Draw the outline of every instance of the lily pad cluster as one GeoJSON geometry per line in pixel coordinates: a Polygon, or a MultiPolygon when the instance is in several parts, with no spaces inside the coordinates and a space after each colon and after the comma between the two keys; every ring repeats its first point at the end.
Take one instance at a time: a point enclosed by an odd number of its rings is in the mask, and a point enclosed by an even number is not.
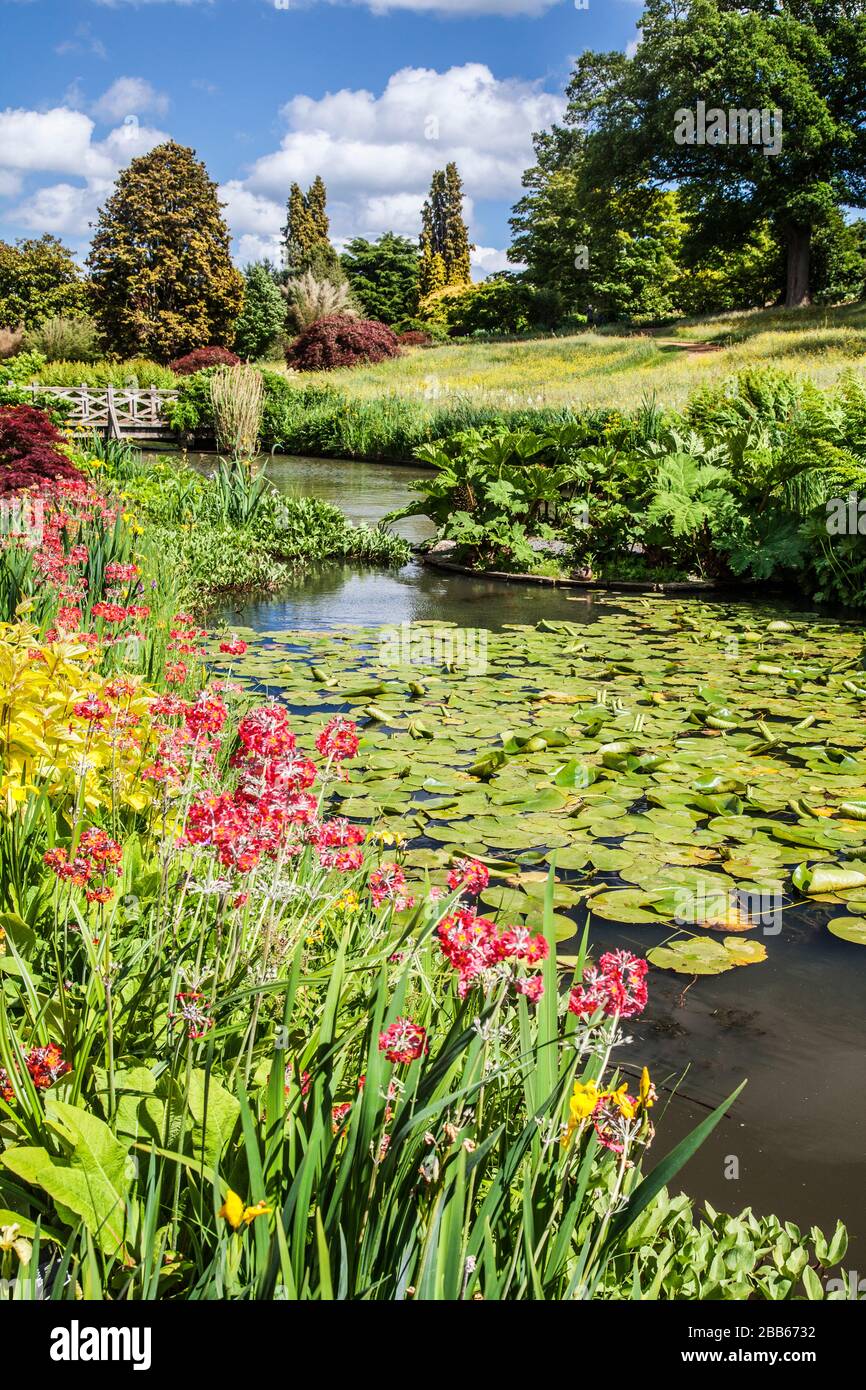
{"type": "Polygon", "coordinates": [[[655,966],[696,976],[762,961],[778,929],[778,914],[803,899],[838,908],[828,930],[846,942],[866,944],[866,676],[862,630],[854,623],[785,620],[756,608],[626,598],[595,604],[590,623],[545,621],[470,634],[447,622],[392,629],[353,628],[328,632],[260,634],[254,652],[231,664],[232,676],[269,691],[292,709],[294,724],[315,729],[337,712],[349,714],[363,731],[361,756],[338,792],[340,813],[405,838],[404,861],[415,876],[441,883],[454,857],[476,856],[492,869],[483,906],[534,926],[540,922],[547,869],[556,865],[555,908],[560,939],[571,937],[588,914],[604,922],[665,928],[668,939],[648,951],[655,966]]]}

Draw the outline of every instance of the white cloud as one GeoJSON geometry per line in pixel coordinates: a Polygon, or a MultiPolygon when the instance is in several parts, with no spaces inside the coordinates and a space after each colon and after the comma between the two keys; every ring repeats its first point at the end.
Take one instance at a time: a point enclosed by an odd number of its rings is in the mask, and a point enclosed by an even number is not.
{"type": "Polygon", "coordinates": [[[8,109],[0,113],[0,165],[6,177],[19,181],[10,191],[13,197],[21,190],[21,174],[52,174],[64,176],[62,181],[41,187],[6,214],[8,218],[35,232],[48,231],[67,236],[85,236],[98,208],[108,194],[119,169],[169,137],[162,130],[142,125],[134,115],[100,141],[93,140],[94,121],[84,113],[62,107],[43,112],[8,109]],[[71,177],[81,180],[76,185],[68,181],[71,177]]]}
{"type": "Polygon", "coordinates": [[[238,238],[235,248],[236,257],[241,265],[245,266],[252,262],[267,259],[278,266],[281,262],[282,252],[281,238],[278,234],[270,237],[251,234],[245,234],[238,238]]]}
{"type": "Polygon", "coordinates": [[[274,237],[285,218],[284,205],[292,181],[306,188],[319,173],[328,186],[331,229],[335,241],[392,230],[412,237],[418,234],[421,208],[434,170],[455,160],[468,193],[465,210],[471,228],[477,199],[514,200],[520,193],[522,172],[533,159],[531,134],[560,118],[564,101],[535,82],[496,78],[485,64],[470,63],[441,72],[426,68],[404,68],[392,75],[380,96],[363,89],[343,89],[318,98],[294,96],[281,110],[288,127],[279,149],[256,159],[244,178],[225,185],[221,194],[228,201],[227,217],[236,236],[274,237]]]}
{"type": "Polygon", "coordinates": [[[139,115],[149,111],[162,116],[168,110],[169,101],[167,95],[156,90],[148,80],[139,77],[121,76],[116,79],[91,108],[93,114],[102,121],[111,122],[120,121],[132,114],[139,115]]]}
{"type": "Polygon", "coordinates": [[[110,191],[111,180],[93,180],[82,186],[64,182],[47,186],[39,190],[14,210],[13,216],[18,223],[33,232],[51,232],[57,235],[76,238],[86,237],[99,205],[110,191]]]}
{"type": "Polygon", "coordinates": [[[75,28],[74,36],[56,45],[54,50],[59,56],[86,53],[103,60],[107,59],[108,52],[104,43],[93,33],[90,24],[82,23],[75,28]]]}
{"type": "Polygon", "coordinates": [[[86,114],[67,107],[59,107],[42,112],[8,108],[0,113],[0,165],[21,170],[48,170],[62,173],[83,175],[98,172],[94,167],[94,151],[91,141],[94,123],[86,114]]]}
{"type": "Polygon", "coordinates": [[[22,180],[21,175],[10,170],[0,169],[0,197],[12,197],[17,196],[21,189],[22,185],[22,180]]]}
{"type": "Polygon", "coordinates": [[[505,270],[514,270],[518,268],[508,260],[507,251],[503,249],[485,247],[476,245],[471,254],[471,263],[476,279],[482,279],[495,272],[505,270]]]}

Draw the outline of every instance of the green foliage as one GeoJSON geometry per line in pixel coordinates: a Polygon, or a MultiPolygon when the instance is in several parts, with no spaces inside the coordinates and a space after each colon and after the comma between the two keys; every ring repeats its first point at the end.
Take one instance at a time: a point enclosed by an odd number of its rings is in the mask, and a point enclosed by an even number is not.
{"type": "Polygon", "coordinates": [[[10,382],[16,385],[26,385],[42,379],[46,360],[43,354],[35,350],[25,350],[5,360],[0,371],[4,386],[10,382]]]}
{"type": "Polygon", "coordinates": [[[89,257],[94,312],[106,342],[120,355],[146,354],[166,362],[203,345],[227,346],[233,339],[235,321],[242,307],[243,279],[231,262],[228,233],[214,183],[191,150],[170,141],[133,160],[120,173],[114,191],[101,210],[89,257]]]}
{"type": "Polygon", "coordinates": [[[234,349],[243,358],[254,360],[274,354],[285,325],[286,303],[269,265],[261,261],[248,265],[244,271],[244,290],[243,309],[235,327],[234,349]]]}
{"type": "Polygon", "coordinates": [[[125,446],[102,450],[98,475],[102,484],[118,490],[127,505],[146,522],[154,544],[169,557],[170,571],[176,576],[178,604],[207,609],[230,593],[270,592],[286,586],[312,565],[325,560],[355,561],[363,564],[400,567],[411,557],[408,543],[383,529],[352,525],[338,508],[318,499],[280,497],[263,473],[241,462],[218,458],[211,478],[172,456],[153,458],[125,446]]]}
{"type": "Polygon", "coordinates": [[[519,277],[503,272],[490,277],[484,282],[442,289],[428,296],[421,304],[419,322],[425,327],[440,328],[449,335],[456,337],[475,335],[515,335],[555,326],[559,316],[559,302],[555,292],[542,290],[519,277]]]}
{"type": "MultiPolygon", "coordinates": [[[[823,1269],[845,1258],[847,1235],[839,1225],[829,1241],[817,1227],[804,1235],[792,1222],[781,1223],[776,1216],[758,1217],[748,1208],[735,1217],[716,1212],[707,1202],[699,1215],[685,1193],[672,1197],[664,1188],[651,1206],[633,1224],[625,1241],[630,1257],[627,1277],[620,1282],[611,1277],[600,1296],[612,1299],[738,1300],[759,1299],[783,1301],[802,1297],[802,1279],[817,1265],[823,1269]]],[[[817,1280],[820,1298],[824,1296],[822,1284],[817,1280]]],[[[828,1297],[846,1297],[844,1290],[828,1297]]]]}
{"type": "Polygon", "coordinates": [[[20,239],[13,245],[0,241],[0,325],[11,328],[21,325],[28,329],[35,329],[47,319],[54,317],[76,317],[84,313],[86,305],[86,285],[72,251],[51,234],[46,233],[37,239],[20,239]]]}
{"type": "Polygon", "coordinates": [[[866,534],[828,534],[828,506],[833,500],[866,494],[866,385],[852,375],[828,393],[774,370],[752,370],[722,389],[697,394],[684,416],[662,411],[650,400],[630,418],[591,417],[547,427],[544,433],[504,427],[460,433],[417,450],[415,456],[436,470],[413,485],[422,497],[402,514],[427,514],[437,525],[440,539],[456,542],[461,560],[474,567],[557,573],[565,567],[549,558],[568,550],[570,572],[584,578],[667,580],[681,578],[774,580],[794,585],[818,599],[862,606],[866,600],[866,534]]]}
{"type": "Polygon", "coordinates": [[[374,242],[358,237],[348,243],[341,260],[353,294],[367,317],[379,320],[393,327],[416,315],[419,298],[419,260],[417,248],[406,238],[390,233],[386,233],[374,242]]]}
{"type": "Polygon", "coordinates": [[[35,328],[28,331],[25,340],[25,348],[41,353],[50,363],[58,361],[92,363],[99,354],[98,334],[95,323],[89,318],[73,318],[53,316],[44,320],[35,328]]]}
{"type": "Polygon", "coordinates": [[[125,361],[111,362],[102,361],[91,363],[55,361],[46,364],[38,369],[38,379],[43,385],[70,386],[85,384],[95,388],[104,388],[109,385],[119,388],[147,389],[152,386],[162,389],[171,389],[177,386],[179,380],[170,369],[146,358],[133,358],[125,361]]]}

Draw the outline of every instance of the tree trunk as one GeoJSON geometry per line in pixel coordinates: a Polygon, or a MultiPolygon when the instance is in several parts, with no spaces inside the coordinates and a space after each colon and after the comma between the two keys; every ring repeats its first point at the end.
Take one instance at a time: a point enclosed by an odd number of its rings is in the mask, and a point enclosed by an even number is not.
{"type": "Polygon", "coordinates": [[[785,308],[796,308],[808,306],[811,302],[809,290],[810,257],[811,243],[811,227],[791,226],[787,232],[787,282],[785,308]]]}

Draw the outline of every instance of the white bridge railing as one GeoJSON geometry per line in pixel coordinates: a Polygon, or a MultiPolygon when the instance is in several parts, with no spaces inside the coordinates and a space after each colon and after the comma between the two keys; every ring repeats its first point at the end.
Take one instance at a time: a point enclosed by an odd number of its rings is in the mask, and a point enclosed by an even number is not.
{"type": "Polygon", "coordinates": [[[102,389],[84,385],[66,387],[35,384],[25,388],[34,398],[47,395],[69,401],[72,408],[67,423],[116,437],[127,435],[169,435],[173,433],[163,418],[162,411],[166,403],[177,399],[177,390],[152,387],[144,389],[107,387],[102,389]]]}

